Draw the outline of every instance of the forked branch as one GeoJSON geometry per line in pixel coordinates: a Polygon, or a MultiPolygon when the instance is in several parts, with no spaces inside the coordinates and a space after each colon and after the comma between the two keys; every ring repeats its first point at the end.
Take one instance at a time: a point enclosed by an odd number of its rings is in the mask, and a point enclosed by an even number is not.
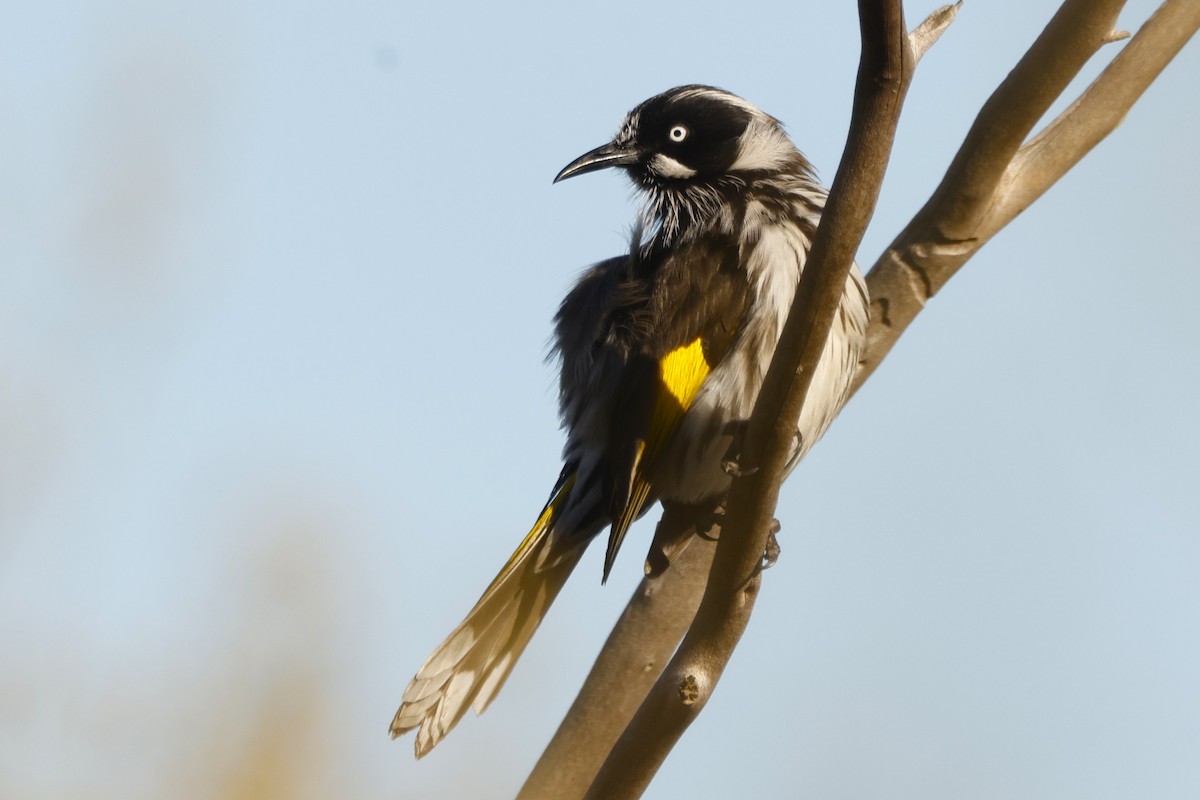
{"type": "Polygon", "coordinates": [[[853,392],[863,384],[925,304],[986,242],[1040,196],[1117,126],[1138,98],[1200,27],[1200,4],[1192,0],[1169,0],[1146,22],[1084,93],[1043,131],[1030,138],[1034,127],[1095,52],[1117,40],[1115,24],[1125,0],[1067,0],[1034,44],[983,107],[941,183],[928,202],[882,254],[867,277],[872,303],[872,317],[866,350],[853,392]]]}
{"type": "MultiPolygon", "coordinates": [[[[1113,0],[1067,0],[1030,50],[986,104],[936,193],[875,264],[867,278],[874,306],[867,347],[854,389],[867,379],[928,300],[986,241],[1044,192],[1116,126],[1136,100],[1200,26],[1200,4],[1192,0],[1168,0],[1125,46],[1104,72],[1075,103],[1034,138],[1029,133],[1096,51],[1120,38],[1115,29],[1116,17],[1124,3],[1113,0]]],[[[618,623],[571,711],[522,790],[521,798],[568,798],[581,796],[612,746],[613,740],[641,701],[649,684],[675,648],[705,589],[713,547],[696,542],[661,575],[645,579],[618,623]]],[[[612,776],[640,754],[631,752],[658,734],[645,726],[623,738],[624,755],[614,754],[592,791],[592,797],[631,797],[639,795],[684,727],[704,703],[694,703],[659,750],[626,782],[612,776]]],[[[958,5],[940,8],[906,39],[914,65],[956,14],[958,5]]],[[[736,569],[731,572],[741,605],[735,610],[745,623],[758,577],[738,586],[736,569]]],[[[674,667],[660,683],[668,689],[665,702],[678,712],[679,673],[674,667]]],[[[745,536],[742,556],[756,561],[761,549],[758,536],[745,536]]],[[[725,636],[730,652],[740,631],[725,636]]],[[[718,677],[723,660],[707,673],[718,677]]],[[[744,571],[749,561],[734,558],[744,571]]]]}
{"type": "Polygon", "coordinates": [[[751,417],[742,449],[742,466],[754,471],[733,481],[724,523],[701,604],[682,644],[613,748],[585,797],[594,799],[639,798],[684,730],[705,706],[747,624],[760,581],[760,563],[772,525],[779,487],[785,473],[794,427],[833,322],[857,247],[871,217],[889,156],[900,109],[914,63],[900,0],[859,0],[863,48],[849,138],[794,303],[751,417]]]}

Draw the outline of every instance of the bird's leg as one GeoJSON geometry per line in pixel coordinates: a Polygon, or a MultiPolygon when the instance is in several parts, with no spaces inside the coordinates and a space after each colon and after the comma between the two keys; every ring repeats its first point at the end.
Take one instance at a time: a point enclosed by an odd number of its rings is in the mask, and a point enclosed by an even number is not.
{"type": "Polygon", "coordinates": [[[748,425],[748,420],[733,420],[726,425],[726,431],[732,440],[721,463],[721,467],[725,474],[735,478],[751,475],[758,471],[758,466],[744,464],[744,447],[748,425]]]}
{"type": "MultiPolygon", "coordinates": [[[[733,439],[721,463],[722,470],[728,475],[735,478],[753,475],[760,468],[756,465],[748,465],[742,462],[746,460],[744,446],[748,421],[744,420],[738,420],[728,424],[726,430],[733,439]]],[[[788,473],[795,466],[804,448],[804,439],[802,431],[797,428],[793,432],[791,449],[787,465],[788,473]]]]}

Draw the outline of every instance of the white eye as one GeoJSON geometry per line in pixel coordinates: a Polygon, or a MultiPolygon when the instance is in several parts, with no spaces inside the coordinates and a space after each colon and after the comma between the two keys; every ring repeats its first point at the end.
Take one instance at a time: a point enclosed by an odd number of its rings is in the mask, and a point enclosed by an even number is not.
{"type": "Polygon", "coordinates": [[[678,143],[684,141],[687,137],[689,133],[688,129],[682,125],[676,125],[671,128],[668,135],[671,141],[678,143]]]}

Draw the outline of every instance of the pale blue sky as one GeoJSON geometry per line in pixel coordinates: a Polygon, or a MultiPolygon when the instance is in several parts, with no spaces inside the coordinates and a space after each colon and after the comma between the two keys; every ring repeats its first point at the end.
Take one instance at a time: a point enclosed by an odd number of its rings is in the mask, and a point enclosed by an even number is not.
{"type": "MultiPolygon", "coordinates": [[[[0,54],[0,797],[227,797],[267,744],[294,779],[294,797],[445,798],[512,796],[541,750],[636,581],[651,522],[635,528],[606,588],[599,585],[601,553],[589,553],[497,702],[420,762],[385,730],[409,676],[471,605],[532,521],[559,470],[553,374],[542,358],[557,302],[583,266],[620,251],[634,208],[616,173],[550,185],[562,165],[611,136],[626,109],[673,84],[706,81],[740,93],[779,118],[828,180],[844,140],[858,47],[852,3],[504,5],[337,3],[6,3],[0,54]]],[[[1200,535],[1194,498],[1200,469],[1200,287],[1194,238],[1200,211],[1200,50],[1193,44],[1169,67],[1112,137],[990,245],[938,296],[782,493],[782,560],[768,574],[754,620],[712,703],[676,749],[646,797],[1023,798],[1200,797],[1200,535]]],[[[1047,3],[972,0],[917,72],[876,219],[859,259],[869,264],[935,186],[978,107],[1045,23],[1047,3]]],[[[1134,1],[1123,22],[1134,28],[1154,4],[1134,1]]],[[[912,24],[934,6],[909,6],[912,24]]]]}

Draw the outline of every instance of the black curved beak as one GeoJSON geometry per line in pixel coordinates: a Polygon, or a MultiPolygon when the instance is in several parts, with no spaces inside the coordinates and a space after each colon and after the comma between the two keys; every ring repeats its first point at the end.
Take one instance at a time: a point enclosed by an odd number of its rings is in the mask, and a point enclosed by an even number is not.
{"type": "Polygon", "coordinates": [[[641,154],[633,147],[626,145],[619,145],[610,142],[592,150],[576,159],[561,170],[552,182],[556,183],[568,178],[609,167],[618,166],[628,166],[636,164],[641,154]]]}

